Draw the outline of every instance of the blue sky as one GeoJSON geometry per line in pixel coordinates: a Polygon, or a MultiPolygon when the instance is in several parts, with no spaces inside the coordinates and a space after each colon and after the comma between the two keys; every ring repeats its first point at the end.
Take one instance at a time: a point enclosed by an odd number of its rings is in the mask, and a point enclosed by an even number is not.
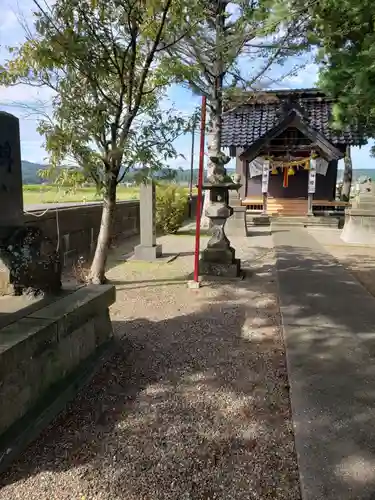
{"type": "MultiPolygon", "coordinates": [[[[20,118],[22,159],[39,163],[46,163],[46,154],[43,148],[43,138],[36,132],[38,117],[30,108],[37,108],[42,105],[48,108],[48,104],[51,100],[51,92],[47,89],[38,89],[25,86],[18,86],[9,88],[0,87],[0,110],[9,111],[20,118]]],[[[0,10],[2,14],[0,24],[0,58],[2,62],[7,56],[6,46],[21,44],[24,39],[24,32],[19,20],[22,19],[32,27],[32,19],[31,14],[33,6],[32,0],[18,0],[16,4],[13,0],[0,0],[0,10]]],[[[175,86],[168,91],[168,100],[163,104],[167,107],[170,102],[184,114],[189,115],[199,103],[200,99],[192,95],[189,90],[175,86]]],[[[299,71],[295,75],[285,78],[278,88],[308,88],[313,87],[317,77],[317,67],[310,62],[305,68],[299,71]]],[[[353,168],[375,168],[375,158],[371,158],[369,153],[370,145],[359,148],[352,148],[353,168]]],[[[180,137],[176,142],[177,149],[186,159],[181,157],[173,161],[173,167],[190,168],[190,158],[191,136],[180,137]]],[[[277,77],[281,70],[276,67],[272,69],[272,76],[277,77]]],[[[286,67],[292,67],[297,61],[290,61],[286,67]]],[[[198,159],[198,151],[196,151],[195,158],[196,166],[198,159]]],[[[285,72],[285,66],[281,71],[285,72]]]]}

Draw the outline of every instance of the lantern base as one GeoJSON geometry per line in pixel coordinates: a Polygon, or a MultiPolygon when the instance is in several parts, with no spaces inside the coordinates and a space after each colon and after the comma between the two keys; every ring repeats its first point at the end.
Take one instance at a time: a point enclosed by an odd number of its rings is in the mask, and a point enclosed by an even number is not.
{"type": "Polygon", "coordinates": [[[208,262],[204,260],[201,260],[199,266],[201,276],[202,275],[206,275],[227,278],[235,278],[241,276],[241,263],[240,259],[234,259],[232,263],[226,263],[208,262]]]}

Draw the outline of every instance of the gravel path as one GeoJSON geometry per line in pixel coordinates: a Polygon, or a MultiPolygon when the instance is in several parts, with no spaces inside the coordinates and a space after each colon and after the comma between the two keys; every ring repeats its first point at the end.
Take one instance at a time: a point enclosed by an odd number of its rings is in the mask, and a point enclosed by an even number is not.
{"type": "Polygon", "coordinates": [[[288,385],[276,292],[273,252],[269,236],[232,239],[251,275],[242,282],[213,283],[198,290],[187,290],[186,277],[192,267],[193,238],[186,236],[167,237],[163,241],[164,251],[184,253],[170,264],[143,264],[127,262],[112,268],[107,277],[116,281],[118,293],[112,314],[119,349],[114,358],[105,365],[92,382],[55,421],[1,480],[0,500],[166,500],[251,499],[296,500],[300,498],[288,395],[288,385]]]}

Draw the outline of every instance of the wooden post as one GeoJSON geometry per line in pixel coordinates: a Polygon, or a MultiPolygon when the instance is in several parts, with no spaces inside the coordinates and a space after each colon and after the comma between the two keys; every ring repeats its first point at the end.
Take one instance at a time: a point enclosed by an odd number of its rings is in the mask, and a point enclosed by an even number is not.
{"type": "Polygon", "coordinates": [[[265,160],[263,164],[262,175],[262,184],[263,206],[263,212],[262,210],[263,215],[267,215],[267,206],[268,194],[269,174],[270,162],[269,160],[265,160]]]}
{"type": "Polygon", "coordinates": [[[268,197],[268,193],[263,193],[263,209],[262,213],[263,215],[267,215],[267,210],[268,206],[267,208],[268,197]]]}
{"type": "Polygon", "coordinates": [[[307,214],[309,216],[313,216],[313,196],[315,192],[316,186],[316,161],[314,158],[310,158],[310,168],[308,178],[308,193],[307,214]]]}
{"type": "Polygon", "coordinates": [[[313,195],[312,193],[308,193],[307,208],[307,214],[308,216],[312,216],[313,214],[313,195]]]}

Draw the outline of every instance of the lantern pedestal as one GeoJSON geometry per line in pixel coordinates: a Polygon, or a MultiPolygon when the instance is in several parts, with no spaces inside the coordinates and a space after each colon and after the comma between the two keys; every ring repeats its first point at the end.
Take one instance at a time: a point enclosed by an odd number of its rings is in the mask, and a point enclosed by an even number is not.
{"type": "Polygon", "coordinates": [[[230,182],[224,182],[220,183],[203,185],[203,189],[210,191],[210,203],[205,213],[210,220],[211,224],[211,236],[206,249],[201,253],[200,268],[200,274],[205,275],[228,277],[236,277],[240,276],[240,260],[235,257],[235,249],[231,247],[230,242],[225,233],[224,228],[226,221],[233,213],[233,209],[228,204],[230,190],[238,190],[241,186],[241,184],[230,182]]]}

